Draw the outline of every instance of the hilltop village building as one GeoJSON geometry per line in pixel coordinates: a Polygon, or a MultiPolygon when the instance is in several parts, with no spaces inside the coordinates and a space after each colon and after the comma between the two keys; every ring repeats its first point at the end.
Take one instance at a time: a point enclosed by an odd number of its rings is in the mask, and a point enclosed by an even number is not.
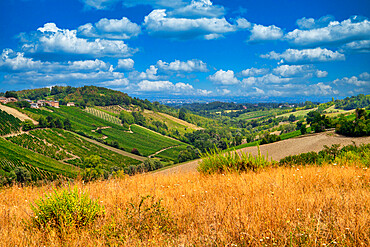
{"type": "Polygon", "coordinates": [[[8,98],[4,97],[0,97],[0,101],[2,104],[6,104],[12,102],[17,102],[18,100],[18,99],[11,97],[8,98]]]}
{"type": "MultiPolygon", "coordinates": [[[[28,99],[24,99],[21,101],[26,101],[30,103],[30,107],[33,108],[39,108],[47,105],[52,107],[59,108],[59,101],[37,100],[39,101],[35,102],[32,102],[34,101],[28,99]]],[[[18,99],[11,97],[8,98],[4,97],[0,97],[0,103],[5,104],[12,102],[17,102],[18,100],[18,99]]],[[[74,106],[74,103],[72,102],[70,102],[71,105],[69,106],[74,106]]]]}

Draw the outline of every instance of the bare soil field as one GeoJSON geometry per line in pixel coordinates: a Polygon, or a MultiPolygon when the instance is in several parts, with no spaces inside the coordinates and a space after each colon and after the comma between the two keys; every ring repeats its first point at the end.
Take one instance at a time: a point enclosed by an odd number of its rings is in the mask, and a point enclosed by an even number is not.
{"type": "Polygon", "coordinates": [[[29,117],[25,114],[24,114],[13,108],[0,104],[0,109],[8,113],[9,114],[13,115],[13,116],[18,118],[22,121],[25,121],[26,119],[31,120],[36,126],[38,123],[38,122],[29,117]]]}
{"type": "MultiPolygon", "coordinates": [[[[299,154],[313,151],[317,152],[323,149],[325,145],[330,146],[334,144],[341,144],[342,146],[349,145],[355,143],[357,145],[370,143],[370,137],[360,137],[356,138],[352,137],[347,137],[340,135],[334,133],[334,131],[330,131],[328,132],[318,133],[285,140],[273,143],[260,146],[261,154],[267,155],[274,160],[278,161],[283,158],[290,155],[295,155],[299,154]]],[[[187,172],[195,172],[200,160],[195,160],[190,162],[166,169],[157,172],[163,174],[169,174],[187,172]]],[[[248,147],[236,151],[239,152],[245,152],[250,153],[253,155],[257,155],[258,151],[257,147],[248,147]]]]}

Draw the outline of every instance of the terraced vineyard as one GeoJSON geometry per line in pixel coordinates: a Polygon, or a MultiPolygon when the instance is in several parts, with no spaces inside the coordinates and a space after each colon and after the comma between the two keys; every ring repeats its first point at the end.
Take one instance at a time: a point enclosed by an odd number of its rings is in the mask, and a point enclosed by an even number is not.
{"type": "Polygon", "coordinates": [[[30,165],[26,164],[15,158],[8,158],[0,157],[0,177],[1,175],[6,178],[7,178],[12,175],[11,174],[11,170],[12,171],[17,167],[22,167],[24,168],[30,173],[32,182],[33,181],[44,180],[48,180],[51,181],[57,179],[59,176],[50,172],[45,171],[34,167],[30,165]]]}
{"type": "Polygon", "coordinates": [[[84,110],[88,113],[103,119],[106,121],[119,125],[121,125],[121,120],[118,118],[100,110],[94,108],[88,107],[84,110]]]}
{"type": "MultiPolygon", "coordinates": [[[[34,130],[30,132],[36,138],[40,140],[44,140],[50,145],[57,147],[57,149],[63,150],[64,153],[67,152],[75,156],[75,158],[65,161],[77,166],[82,166],[84,159],[92,155],[100,155],[102,164],[107,168],[117,166],[122,168],[131,165],[136,165],[140,163],[140,161],[127,157],[104,148],[94,144],[87,141],[75,134],[59,129],[45,129],[41,130],[34,130]]],[[[68,157],[71,158],[72,156],[68,157]]]]}
{"type": "Polygon", "coordinates": [[[108,136],[108,139],[119,142],[120,147],[129,152],[134,148],[138,149],[141,154],[145,156],[148,156],[158,151],[168,147],[183,144],[182,142],[172,139],[168,138],[144,128],[136,125],[132,125],[131,130],[135,133],[129,133],[120,131],[114,128],[105,129],[101,130],[104,135],[108,136]]]}
{"type": "Polygon", "coordinates": [[[50,172],[57,175],[62,175],[66,177],[72,177],[70,178],[76,177],[79,170],[77,167],[57,161],[49,157],[41,155],[32,151],[19,146],[13,143],[2,138],[0,138],[0,159],[6,159],[11,161],[14,160],[20,160],[24,163],[44,171],[50,172]]]}
{"type": "Polygon", "coordinates": [[[68,118],[71,122],[72,128],[74,132],[80,132],[85,134],[83,135],[91,136],[95,138],[101,138],[104,136],[98,132],[94,132],[91,130],[95,130],[99,127],[110,127],[115,128],[121,130],[127,131],[128,129],[121,126],[105,120],[99,117],[93,115],[77,107],[70,107],[62,106],[59,108],[52,108],[53,112],[48,111],[40,109],[27,109],[28,112],[39,115],[59,117],[63,119],[68,118]]]}
{"type": "Polygon", "coordinates": [[[4,111],[0,110],[0,135],[6,135],[15,132],[19,132],[21,128],[22,124],[21,120],[11,115],[4,111]]]}
{"type": "MultiPolygon", "coordinates": [[[[32,136],[28,134],[21,134],[23,135],[14,136],[6,138],[8,140],[18,145],[38,153],[52,158],[57,160],[61,160],[74,157],[65,152],[65,151],[60,149],[57,145],[46,143],[41,139],[37,137],[32,136]]],[[[45,130],[41,130],[39,131],[43,131],[45,130]]]]}

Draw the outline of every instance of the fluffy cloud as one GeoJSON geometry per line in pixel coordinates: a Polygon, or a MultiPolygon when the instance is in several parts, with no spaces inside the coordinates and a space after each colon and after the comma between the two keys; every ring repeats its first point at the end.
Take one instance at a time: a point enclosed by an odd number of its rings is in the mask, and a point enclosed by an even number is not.
{"type": "Polygon", "coordinates": [[[311,85],[304,90],[304,94],[307,95],[317,95],[315,96],[322,95],[328,95],[339,94],[339,92],[338,90],[334,90],[331,86],[321,82],[313,85],[311,85]]]}
{"type": "Polygon", "coordinates": [[[268,73],[268,69],[262,68],[261,69],[255,68],[251,68],[249,69],[243,70],[241,73],[242,76],[247,77],[254,76],[263,75],[268,73]]]}
{"type": "Polygon", "coordinates": [[[290,42],[295,45],[302,46],[314,46],[327,45],[341,43],[345,43],[358,40],[366,40],[370,39],[370,21],[361,17],[355,16],[352,18],[348,19],[341,22],[335,21],[330,21],[328,25],[324,27],[306,30],[295,29],[295,30],[286,34],[285,38],[290,42]]]}
{"type": "Polygon", "coordinates": [[[316,20],[313,18],[309,18],[303,17],[302,19],[298,19],[296,22],[296,23],[300,29],[304,29],[304,30],[320,28],[328,26],[329,23],[335,20],[333,16],[329,15],[325,16],[324,16],[316,20]]]}
{"type": "Polygon", "coordinates": [[[337,79],[333,81],[334,84],[339,85],[344,85],[348,84],[358,86],[358,87],[365,86],[369,87],[370,85],[370,80],[369,75],[366,71],[365,73],[363,73],[358,77],[354,76],[350,77],[344,77],[341,79],[337,79]]]}
{"type": "Polygon", "coordinates": [[[276,25],[266,26],[255,24],[254,24],[252,29],[251,31],[251,35],[249,39],[250,42],[269,41],[282,39],[281,38],[283,37],[283,32],[280,28],[275,26],[276,25]]]}
{"type": "Polygon", "coordinates": [[[68,62],[67,70],[84,71],[99,71],[112,70],[110,65],[107,63],[103,61],[96,59],[94,60],[90,60],[78,61],[68,62]]]}
{"type": "Polygon", "coordinates": [[[23,52],[15,52],[10,49],[4,49],[1,55],[0,65],[0,69],[10,72],[35,71],[44,73],[75,72],[82,72],[105,71],[112,70],[111,66],[107,63],[98,59],[92,60],[74,61],[70,61],[62,63],[56,62],[49,62],[35,61],[34,59],[25,57],[23,52]]]}
{"type": "Polygon", "coordinates": [[[151,65],[150,68],[147,69],[146,72],[141,72],[139,75],[139,79],[142,80],[146,79],[151,80],[158,80],[159,78],[159,76],[157,74],[158,68],[157,68],[153,65],[151,65]]]}
{"type": "Polygon", "coordinates": [[[214,92],[208,90],[202,89],[197,89],[196,94],[202,96],[208,96],[214,92]]]}
{"type": "Polygon", "coordinates": [[[315,73],[316,77],[321,78],[326,77],[328,74],[328,72],[326,71],[317,70],[315,73]]]}
{"type": "Polygon", "coordinates": [[[245,87],[258,84],[258,85],[263,84],[269,85],[274,84],[286,83],[292,80],[292,78],[283,78],[279,76],[272,74],[267,74],[261,77],[252,77],[244,78],[242,81],[242,85],[245,87]]]}
{"type": "Polygon", "coordinates": [[[183,83],[181,82],[174,84],[172,82],[168,81],[154,81],[144,80],[138,83],[138,85],[139,91],[146,92],[166,92],[179,93],[183,93],[185,94],[193,91],[194,89],[192,85],[183,83]]]}
{"type": "Polygon", "coordinates": [[[339,61],[345,60],[345,55],[340,53],[337,51],[334,52],[325,48],[326,49],[318,48],[313,49],[305,49],[301,50],[293,49],[288,49],[284,52],[280,54],[273,51],[260,57],[270,59],[277,60],[281,60],[284,64],[285,62],[290,63],[316,63],[320,62],[339,61]]]}
{"type": "Polygon", "coordinates": [[[302,75],[303,73],[307,73],[310,69],[310,66],[306,65],[281,65],[273,70],[274,73],[280,75],[284,77],[289,77],[293,76],[302,75]]]}
{"type": "Polygon", "coordinates": [[[31,70],[35,70],[41,68],[42,64],[40,61],[35,61],[31,58],[28,58],[24,57],[24,53],[19,52],[15,52],[11,49],[4,49],[2,52],[1,56],[0,65],[0,70],[7,71],[18,71],[31,70]]]}
{"type": "Polygon", "coordinates": [[[160,59],[157,63],[157,67],[162,70],[166,71],[181,72],[206,72],[208,71],[207,66],[208,65],[200,60],[192,59],[194,60],[189,60],[185,62],[184,61],[174,60],[176,61],[170,63],[164,62],[160,59]]]}
{"type": "Polygon", "coordinates": [[[223,16],[225,14],[225,10],[223,6],[213,5],[213,3],[209,0],[192,0],[190,4],[180,8],[177,8],[170,12],[169,13],[170,16],[181,17],[189,18],[208,17],[210,18],[223,16]]]}
{"type": "Polygon", "coordinates": [[[361,74],[360,73],[359,78],[362,80],[370,80],[370,73],[366,72],[365,72],[361,74]]]}
{"type": "Polygon", "coordinates": [[[128,18],[124,17],[120,20],[116,19],[110,19],[104,18],[100,20],[94,24],[88,23],[79,27],[77,34],[80,37],[96,38],[117,39],[128,39],[132,37],[138,36],[140,34],[141,30],[140,26],[135,23],[132,23],[128,18]]]}
{"type": "Polygon", "coordinates": [[[305,78],[315,76],[320,78],[325,77],[329,74],[325,71],[321,71],[313,68],[313,66],[309,65],[281,65],[274,69],[273,68],[273,73],[277,75],[279,75],[283,77],[301,77],[305,78]]]}
{"type": "Polygon", "coordinates": [[[125,71],[132,70],[134,66],[134,60],[130,58],[126,58],[128,59],[119,59],[118,62],[116,69],[117,70],[123,70],[125,71]]]}
{"type": "Polygon", "coordinates": [[[20,35],[20,41],[23,43],[22,50],[28,53],[62,53],[92,56],[99,57],[103,57],[107,56],[112,57],[125,57],[130,56],[137,51],[131,48],[130,48],[122,41],[116,41],[101,39],[97,39],[90,41],[86,39],[78,38],[76,30],[60,29],[53,23],[47,23],[36,32],[29,34],[24,33],[20,35]]]}
{"type": "Polygon", "coordinates": [[[340,51],[343,52],[352,52],[365,53],[369,53],[370,51],[370,40],[362,40],[360,41],[354,41],[346,44],[342,46],[340,51]]]}
{"type": "Polygon", "coordinates": [[[238,27],[227,22],[225,18],[201,18],[195,19],[179,18],[167,17],[166,10],[162,9],[158,9],[152,11],[149,15],[145,17],[143,25],[144,25],[148,33],[151,35],[168,38],[183,39],[189,39],[198,37],[209,38],[217,38],[224,34],[238,30],[238,27]]]}
{"type": "Polygon", "coordinates": [[[240,81],[235,77],[234,73],[235,72],[231,70],[225,71],[221,69],[214,74],[209,76],[208,79],[213,82],[219,84],[227,85],[238,84],[240,81]]]}

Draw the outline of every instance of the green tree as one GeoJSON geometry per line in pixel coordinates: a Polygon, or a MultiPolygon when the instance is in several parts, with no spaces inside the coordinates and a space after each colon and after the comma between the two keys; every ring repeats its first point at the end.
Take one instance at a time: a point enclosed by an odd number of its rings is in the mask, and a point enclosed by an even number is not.
{"type": "Polygon", "coordinates": [[[35,126],[31,120],[27,119],[23,122],[22,129],[23,131],[27,131],[31,130],[35,128],[35,126]]]}
{"type": "Polygon", "coordinates": [[[181,108],[179,112],[179,114],[178,118],[185,121],[186,119],[186,110],[183,108],[181,108]]]}
{"type": "Polygon", "coordinates": [[[14,97],[12,98],[17,98],[18,100],[18,94],[14,91],[6,91],[5,95],[3,95],[7,98],[14,97]]]}
{"type": "Polygon", "coordinates": [[[300,128],[300,131],[302,135],[306,134],[307,132],[306,125],[304,124],[302,124],[300,128]]]}

